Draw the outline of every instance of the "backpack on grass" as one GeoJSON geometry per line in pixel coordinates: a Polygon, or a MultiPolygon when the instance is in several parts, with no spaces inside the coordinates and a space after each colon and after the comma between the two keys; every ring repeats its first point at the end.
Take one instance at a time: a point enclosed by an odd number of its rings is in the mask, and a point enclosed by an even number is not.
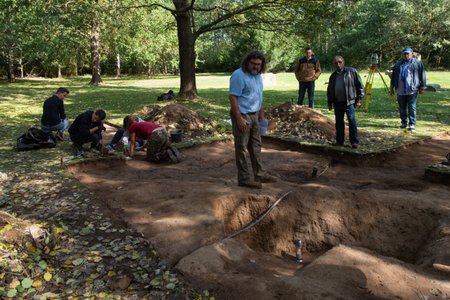
{"type": "Polygon", "coordinates": [[[175,99],[176,97],[173,91],[174,90],[169,90],[168,93],[164,93],[159,96],[158,95],[157,101],[165,101],[175,99]]]}
{"type": "Polygon", "coordinates": [[[56,146],[56,138],[51,132],[47,133],[36,127],[30,127],[26,133],[20,136],[17,140],[16,149],[19,151],[33,150],[43,148],[51,148],[56,146]]]}

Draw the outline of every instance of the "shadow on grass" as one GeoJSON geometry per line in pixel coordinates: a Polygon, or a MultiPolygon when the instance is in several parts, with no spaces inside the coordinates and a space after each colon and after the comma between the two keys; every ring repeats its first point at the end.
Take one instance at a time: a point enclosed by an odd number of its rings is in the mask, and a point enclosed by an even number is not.
{"type": "MultiPolygon", "coordinates": [[[[166,105],[170,103],[177,103],[185,105],[204,116],[220,122],[229,119],[229,100],[228,87],[199,89],[199,98],[187,101],[157,102],[157,97],[162,93],[168,91],[166,86],[159,87],[157,80],[152,81],[151,86],[113,85],[115,82],[148,79],[144,77],[123,77],[119,79],[104,77],[106,85],[97,87],[88,86],[89,76],[59,80],[55,79],[47,80],[20,80],[15,83],[0,82],[0,118],[7,123],[23,124],[27,127],[39,121],[42,111],[43,101],[53,93],[60,86],[67,86],[71,92],[65,101],[66,113],[69,119],[73,119],[79,114],[87,110],[104,109],[107,113],[107,119],[114,124],[120,124],[125,115],[136,112],[146,105],[166,105]]],[[[400,123],[396,99],[387,95],[382,86],[374,89],[368,112],[364,113],[361,109],[357,113],[357,121],[359,126],[368,130],[377,129],[396,130],[396,125],[400,123]]],[[[450,124],[449,103],[450,96],[448,91],[440,91],[435,93],[427,92],[418,98],[417,112],[418,124],[437,125],[438,130],[450,124]]],[[[279,86],[271,87],[265,87],[263,105],[267,108],[279,105],[292,100],[296,103],[298,95],[298,88],[290,86],[282,91],[279,86]]],[[[315,108],[334,120],[333,112],[328,111],[325,87],[316,87],[315,98],[315,108]]],[[[230,74],[199,74],[210,78],[216,76],[220,79],[230,74]]],[[[309,103],[306,95],[303,104],[309,103]]],[[[163,79],[178,78],[164,76],[163,79]]],[[[431,128],[428,133],[434,133],[431,128]]],[[[365,98],[362,105],[365,106],[365,98]]]]}

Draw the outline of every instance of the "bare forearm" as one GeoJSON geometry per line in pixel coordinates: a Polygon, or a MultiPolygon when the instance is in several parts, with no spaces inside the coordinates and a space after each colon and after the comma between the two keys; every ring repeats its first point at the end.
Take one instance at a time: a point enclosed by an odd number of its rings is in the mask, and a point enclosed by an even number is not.
{"type": "Polygon", "coordinates": [[[229,97],[231,110],[233,117],[236,121],[237,126],[241,132],[244,132],[248,130],[248,123],[246,119],[242,116],[240,111],[239,109],[238,100],[236,96],[230,95],[229,97]]]}
{"type": "Polygon", "coordinates": [[[97,125],[96,127],[94,127],[90,129],[89,130],[90,134],[92,134],[96,132],[99,128],[97,125]]]}
{"type": "Polygon", "coordinates": [[[134,132],[132,135],[131,133],[130,140],[130,157],[133,157],[134,155],[135,148],[135,144],[136,136],[134,132]]]}
{"type": "Polygon", "coordinates": [[[238,100],[236,96],[230,95],[229,97],[231,110],[232,114],[235,119],[239,119],[241,116],[239,109],[238,102],[238,100]]]}

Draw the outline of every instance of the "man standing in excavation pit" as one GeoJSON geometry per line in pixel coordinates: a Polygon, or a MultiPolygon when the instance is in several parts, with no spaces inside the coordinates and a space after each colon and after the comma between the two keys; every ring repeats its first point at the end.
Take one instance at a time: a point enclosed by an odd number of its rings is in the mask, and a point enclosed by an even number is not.
{"type": "Polygon", "coordinates": [[[230,114],[232,123],[235,149],[236,164],[238,171],[238,185],[253,188],[262,189],[262,182],[275,182],[276,178],[266,173],[263,169],[261,162],[261,138],[259,125],[259,121],[264,118],[264,112],[262,108],[262,103],[263,83],[261,73],[265,71],[266,63],[264,55],[257,51],[253,51],[246,56],[243,60],[240,68],[234,71],[230,79],[230,90],[229,95],[231,110],[230,114]],[[250,172],[246,157],[246,150],[249,153],[253,171],[253,176],[250,172]]]}

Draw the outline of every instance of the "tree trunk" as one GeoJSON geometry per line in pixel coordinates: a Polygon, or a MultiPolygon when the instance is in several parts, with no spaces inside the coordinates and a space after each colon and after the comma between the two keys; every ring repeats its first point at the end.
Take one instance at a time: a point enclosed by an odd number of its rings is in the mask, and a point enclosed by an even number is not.
{"type": "Polygon", "coordinates": [[[9,82],[15,82],[14,65],[14,57],[13,50],[11,49],[9,49],[8,56],[8,78],[9,82]]]}
{"type": "Polygon", "coordinates": [[[57,71],[58,75],[57,74],[58,78],[62,78],[61,66],[62,65],[58,64],[58,73],[57,71]]]}
{"type": "Polygon", "coordinates": [[[116,78],[120,78],[121,76],[121,67],[120,54],[118,53],[116,57],[116,78]]]}
{"type": "Polygon", "coordinates": [[[167,66],[166,61],[164,58],[161,63],[162,63],[162,69],[161,71],[163,75],[167,75],[167,66]]]}
{"type": "Polygon", "coordinates": [[[75,74],[75,76],[79,76],[80,69],[78,65],[79,60],[81,59],[79,59],[80,53],[79,55],[79,51],[77,48],[77,53],[75,57],[74,66],[74,70],[73,70],[75,74]]]}
{"type": "Polygon", "coordinates": [[[180,89],[179,94],[182,98],[189,99],[194,99],[197,95],[195,68],[195,59],[196,61],[195,44],[196,38],[193,32],[192,23],[192,10],[188,8],[190,4],[190,0],[175,0],[173,1],[177,11],[176,15],[178,40],[179,44],[179,59],[180,81],[180,89]]]}
{"type": "Polygon", "coordinates": [[[78,64],[77,59],[75,56],[75,61],[73,63],[73,67],[71,72],[72,74],[70,75],[77,76],[78,74],[78,64]]]}
{"type": "Polygon", "coordinates": [[[95,16],[92,21],[92,25],[90,41],[91,51],[92,76],[91,80],[89,84],[95,86],[99,85],[102,81],[101,76],[100,61],[99,48],[99,44],[100,28],[98,20],[97,20],[95,16]]]}
{"type": "Polygon", "coordinates": [[[24,77],[24,66],[22,57],[19,58],[19,62],[20,78],[23,79],[24,77]]]}
{"type": "Polygon", "coordinates": [[[152,72],[152,66],[150,62],[149,61],[147,68],[147,77],[150,78],[151,78],[152,72]]]}

